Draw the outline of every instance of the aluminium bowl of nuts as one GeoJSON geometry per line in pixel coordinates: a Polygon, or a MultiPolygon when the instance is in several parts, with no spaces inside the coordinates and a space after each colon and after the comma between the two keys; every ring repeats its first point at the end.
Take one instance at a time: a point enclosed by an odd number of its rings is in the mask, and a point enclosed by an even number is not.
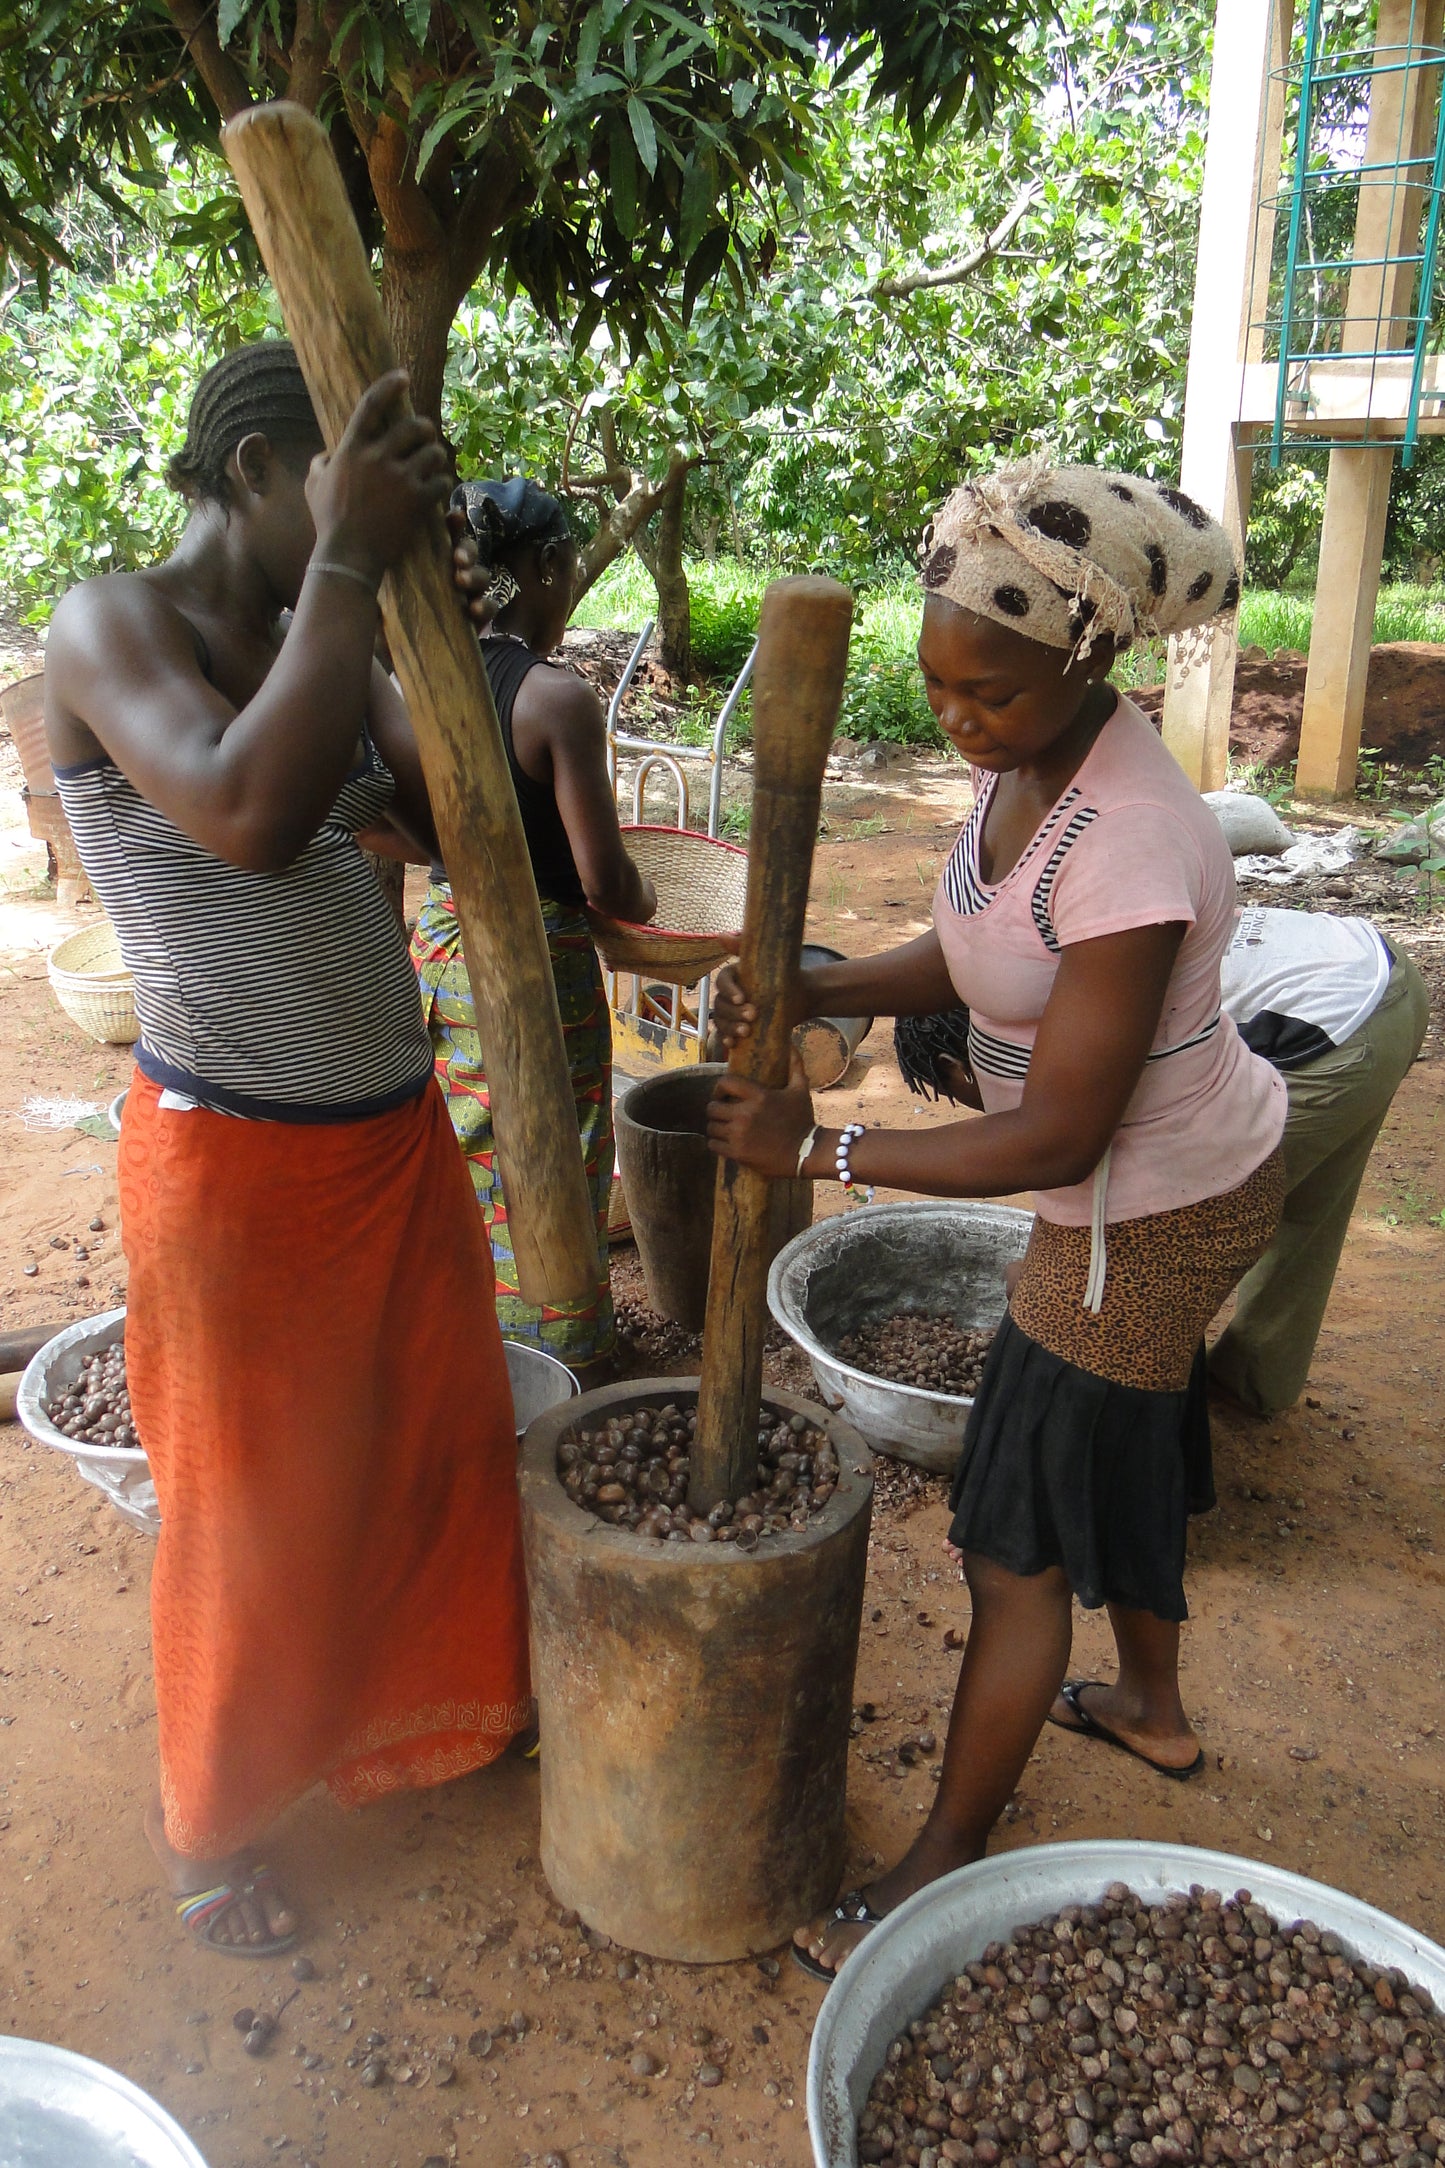
{"type": "MultiPolygon", "coordinates": [[[[66,1409],[98,1357],[102,1364],[109,1350],[123,1347],[126,1311],[121,1307],[69,1325],[41,1348],[27,1367],[17,1393],[16,1414],[32,1439],[71,1454],[80,1477],[102,1490],[125,1518],[153,1535],[160,1530],[159,1512],[145,1452],[138,1447],[105,1444],[101,1438],[68,1434],[62,1423],[84,1423],[85,1407],[66,1409]]],[[[114,1412],[108,1406],[98,1416],[101,1421],[114,1412]]]]}
{"type": "Polygon", "coordinates": [[[1373,2050],[1350,2063],[1353,2036],[1440,2036],[1445,2005],[1445,1951],[1400,1921],[1342,1892],[1274,1866],[1210,1850],[1144,1840],[1088,1840],[1018,1849],[962,1868],[914,1894],[862,1940],[829,1987],[814,2028],[807,2079],[807,2114],[815,2168],[856,2168],[867,2159],[950,2168],[956,2160],[997,2161],[1027,2149],[1031,2157],[1159,2163],[1285,2157],[1270,2142],[1317,2120],[1325,2141],[1297,2157],[1321,2160],[1341,2144],[1328,2133],[1344,2126],[1353,2147],[1380,2124],[1382,2162],[1400,2119],[1381,2101],[1352,2106],[1359,2069],[1393,2091],[1407,2121],[1435,2115],[1439,2080],[1406,2045],[1403,2080],[1379,2079],[1373,2050]],[[1175,2002],[1166,1968],[1149,1984],[1133,1922],[1147,1910],[1146,1933],[1190,1907],[1204,1914],[1232,1912],[1237,1890],[1253,1942],[1222,1920],[1202,1924],[1221,1938],[1166,1960],[1198,1975],[1194,2001],[1175,2002]],[[1030,2144],[998,2128],[986,2064],[997,2065],[999,2020],[1040,2075],[1025,2086],[1010,2072],[1005,2115],[1019,2109],[1034,2125],[1030,2144]],[[1025,1940],[1043,1948],[1016,2000],[993,2005],[988,1959],[1026,1961],[1025,1940]],[[886,2076],[923,2056],[925,2093],[900,2111],[886,2076]],[[1078,2011],[1108,2069],[1074,2067],[1084,2044],[1068,2020],[1078,2011]],[[1117,2058],[1151,2032],[1136,2087],[1129,2087],[1117,2058]],[[898,2114],[923,2125],[927,2144],[897,2146],[898,2114]],[[925,2122],[935,2106],[974,2136],[967,2143],[925,2122]],[[1163,2109],[1159,2075],[1180,2065],[1178,2093],[1163,2109]],[[1108,1914],[1116,1913],[1128,1953],[1119,1964],[1108,1914]],[[1098,2144],[1097,2125],[1111,2121],[1110,2147],[1098,2144]],[[996,2135],[983,2136],[976,2119],[982,2106],[996,2135]],[[1211,2048],[1211,2012],[1222,2046],[1211,2048]],[[1057,2026],[1056,2056],[1045,2035],[1057,2026]]]}
{"type": "Polygon", "coordinates": [[[1004,1268],[1024,1255],[1033,1219],[1029,1212],[988,1202],[931,1200],[868,1206],[819,1219],[780,1251],[769,1273],[768,1302],[774,1319],[810,1359],[820,1394],[829,1407],[844,1414],[876,1449],[940,1474],[953,1472],[973,1395],[898,1378],[900,1368],[927,1374],[951,1323],[961,1339],[946,1360],[967,1376],[976,1369],[978,1337],[997,1326],[1006,1308],[1004,1268]],[[907,1339],[912,1331],[914,1362],[887,1360],[888,1376],[878,1373],[879,1349],[907,1339]]]}

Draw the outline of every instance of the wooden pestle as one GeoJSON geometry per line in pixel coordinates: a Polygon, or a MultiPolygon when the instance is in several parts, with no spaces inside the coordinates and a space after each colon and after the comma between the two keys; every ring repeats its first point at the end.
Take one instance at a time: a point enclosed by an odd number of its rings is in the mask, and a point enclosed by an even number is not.
{"type": "MultiPolygon", "coordinates": [[[[599,1237],[585,1176],[553,975],[532,871],[489,683],[474,633],[453,583],[451,541],[440,513],[417,532],[382,584],[381,603],[390,649],[416,735],[438,833],[456,903],[486,1074],[520,1292],[528,1302],[563,1305],[596,1291],[599,1237]]],[[[334,447],[363,390],[397,363],[372,275],[329,139],[317,120],[299,105],[283,102],[251,108],[224,126],[222,140],[305,375],[327,443],[334,447]]]]}
{"type": "MultiPolygon", "coordinates": [[[[788,1082],[791,1034],[787,998],[798,969],[826,759],[842,697],[853,603],[849,589],[823,577],[797,577],[770,583],[763,598],[753,679],[754,783],[746,905],[739,973],[758,1014],[751,1034],[728,1055],[733,1072],[774,1088],[788,1082]]],[[[766,1297],[769,1178],[726,1159],[719,1163],[696,1436],[691,1453],[689,1502],[697,1512],[744,1495],[755,1483],[766,1297]]]]}

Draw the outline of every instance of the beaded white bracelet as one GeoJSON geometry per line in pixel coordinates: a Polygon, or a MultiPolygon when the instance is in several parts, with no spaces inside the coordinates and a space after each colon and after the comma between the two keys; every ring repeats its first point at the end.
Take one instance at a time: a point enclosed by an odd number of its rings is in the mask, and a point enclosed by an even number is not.
{"type": "Polygon", "coordinates": [[[851,1147],[865,1132],[865,1124],[854,1122],[846,1125],[840,1134],[835,1153],[835,1164],[840,1185],[847,1193],[861,1188],[865,1201],[872,1202],[874,1193],[871,1185],[858,1185],[854,1180],[850,1159],[851,1147]]]}

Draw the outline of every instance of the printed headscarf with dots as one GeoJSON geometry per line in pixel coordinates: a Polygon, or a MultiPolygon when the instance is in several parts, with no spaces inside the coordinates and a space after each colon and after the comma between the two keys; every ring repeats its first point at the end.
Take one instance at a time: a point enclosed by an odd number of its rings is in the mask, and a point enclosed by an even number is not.
{"type": "Polygon", "coordinates": [[[1085,466],[1057,466],[1042,457],[971,480],[953,493],[927,528],[919,551],[925,592],[939,595],[1040,642],[1084,658],[1105,634],[1122,650],[1139,636],[1173,635],[1237,608],[1240,582],[1228,538],[1217,521],[1183,492],[1153,481],[1085,466]]]}

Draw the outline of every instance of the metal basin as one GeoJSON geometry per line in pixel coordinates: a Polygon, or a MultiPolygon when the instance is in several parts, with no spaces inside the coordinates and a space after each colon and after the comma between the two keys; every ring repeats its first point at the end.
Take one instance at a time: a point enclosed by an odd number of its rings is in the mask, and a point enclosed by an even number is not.
{"type": "Polygon", "coordinates": [[[566,1365],[545,1351],[504,1339],[504,1349],[514,1405],[516,1435],[520,1439],[534,1418],[576,1396],[580,1390],[578,1380],[566,1365]]]}
{"type": "Polygon", "coordinates": [[[204,2158],[174,2119],[130,2080],[95,2061],[59,2047],[19,2038],[0,2037],[0,2161],[8,2168],[207,2168],[204,2158]]]}
{"type": "Polygon", "coordinates": [[[932,2004],[945,1984],[993,1942],[1070,1904],[1094,1902],[1116,1880],[1151,1902],[1196,1883],[1228,1893],[1242,1887],[1284,1923],[1305,1917],[1339,1935],[1351,1952],[1371,1963],[1398,1968],[1445,2003],[1445,1950],[1392,1917],[1330,1887],[1273,1866],[1216,1851],[1139,1840],[1091,1840],[1021,1849],[967,1866],[922,1890],[886,1917],[845,1962],[821,2005],[810,2048],[806,2112],[816,2168],[857,2168],[856,2121],[893,2038],[932,2004]]]}
{"type": "Polygon", "coordinates": [[[24,1372],[17,1394],[16,1415],[35,1441],[60,1449],[74,1459],[79,1476],[102,1490],[126,1519],[151,1534],[159,1533],[160,1518],[155,1489],[143,1450],[99,1447],[68,1437],[50,1421],[44,1410],[57,1393],[66,1390],[78,1376],[84,1360],[123,1340],[126,1311],[120,1308],[71,1324],[39,1350],[24,1372]]]}
{"type": "Polygon", "coordinates": [[[861,1207],[817,1222],[782,1249],[769,1274],[768,1301],[773,1317],[808,1356],[826,1405],[844,1413],[873,1446],[933,1472],[952,1473],[973,1399],[883,1380],[848,1364],[834,1352],[841,1337],[870,1323],[902,1313],[950,1316],[961,1329],[996,1326],[1005,1311],[1004,1268],[1023,1256],[1034,1216],[1020,1209],[980,1201],[926,1201],[861,1207]]]}
{"type": "MultiPolygon", "coordinates": [[[[83,1361],[123,1339],[126,1312],[123,1307],[67,1327],[40,1350],[24,1372],[17,1394],[16,1415],[35,1441],[69,1453],[83,1479],[103,1490],[124,1517],[149,1533],[158,1535],[161,1515],[144,1451],[121,1448],[101,1448],[66,1436],[45,1414],[46,1405],[77,1378],[83,1361]]],[[[563,1363],[546,1352],[508,1341],[504,1346],[514,1405],[516,1433],[519,1438],[536,1416],[576,1395],[580,1388],[574,1375],[563,1363]]]]}

